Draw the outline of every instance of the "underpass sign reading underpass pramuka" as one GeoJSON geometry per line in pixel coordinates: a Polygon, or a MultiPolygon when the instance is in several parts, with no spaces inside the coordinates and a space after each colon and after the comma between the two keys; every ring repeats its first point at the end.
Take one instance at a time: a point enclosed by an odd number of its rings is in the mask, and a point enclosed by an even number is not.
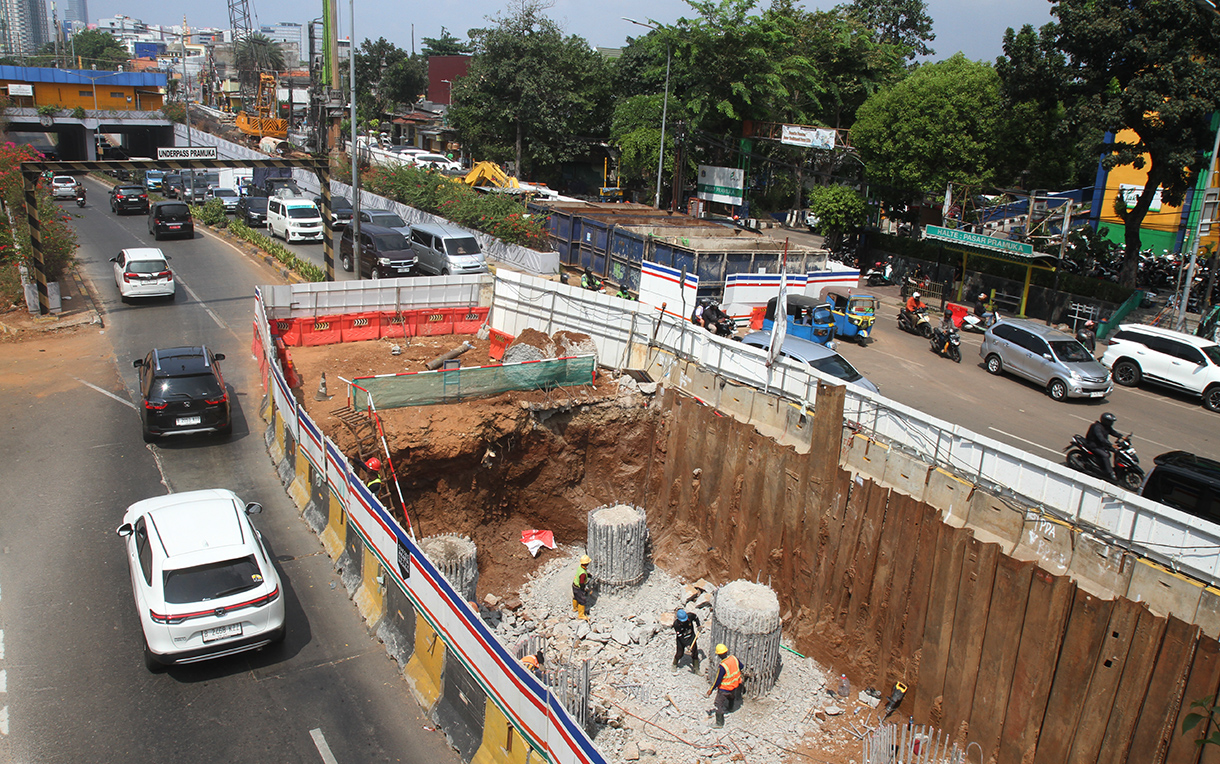
{"type": "Polygon", "coordinates": [[[157,149],[157,160],[214,160],[218,158],[217,147],[162,147],[157,149]]]}

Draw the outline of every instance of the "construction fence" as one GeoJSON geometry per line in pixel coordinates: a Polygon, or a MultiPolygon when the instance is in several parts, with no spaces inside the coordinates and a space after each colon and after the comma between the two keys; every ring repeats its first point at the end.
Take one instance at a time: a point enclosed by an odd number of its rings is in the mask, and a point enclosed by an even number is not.
{"type": "Polygon", "coordinates": [[[357,411],[368,408],[370,395],[377,410],[456,402],[468,398],[485,397],[516,390],[532,390],[592,384],[596,383],[596,356],[588,355],[477,367],[467,367],[356,378],[352,380],[352,402],[357,411]]]}

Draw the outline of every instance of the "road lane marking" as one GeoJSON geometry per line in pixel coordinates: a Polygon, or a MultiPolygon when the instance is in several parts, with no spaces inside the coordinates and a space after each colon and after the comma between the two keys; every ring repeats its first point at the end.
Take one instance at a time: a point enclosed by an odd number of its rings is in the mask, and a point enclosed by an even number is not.
{"type": "Polygon", "coordinates": [[[72,377],[81,384],[86,386],[120,403],[129,407],[134,410],[138,410],[138,407],[133,403],[97,386],[76,377],[72,377]]]}
{"type": "Polygon", "coordinates": [[[1050,448],[999,429],[994,427],[989,426],[988,429],[995,432],[1049,452],[1059,455],[1061,452],[1055,449],[1050,448]]]}
{"type": "Polygon", "coordinates": [[[320,728],[315,728],[309,732],[322,759],[325,764],[337,764],[337,760],[332,753],[320,728]]]}
{"type": "Polygon", "coordinates": [[[186,283],[179,276],[178,282],[195,301],[200,305],[222,330],[230,331],[229,327],[223,322],[217,314],[212,311],[186,283]]]}

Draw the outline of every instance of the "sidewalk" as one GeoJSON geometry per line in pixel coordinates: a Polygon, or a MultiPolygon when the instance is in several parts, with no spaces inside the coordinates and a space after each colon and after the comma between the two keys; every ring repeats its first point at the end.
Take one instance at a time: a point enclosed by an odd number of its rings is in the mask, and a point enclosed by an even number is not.
{"type": "Polygon", "coordinates": [[[23,304],[18,308],[0,314],[0,336],[9,337],[33,334],[95,324],[102,325],[101,317],[95,306],[92,296],[77,269],[73,268],[69,278],[60,283],[62,306],[62,313],[42,316],[30,314],[23,304]]]}

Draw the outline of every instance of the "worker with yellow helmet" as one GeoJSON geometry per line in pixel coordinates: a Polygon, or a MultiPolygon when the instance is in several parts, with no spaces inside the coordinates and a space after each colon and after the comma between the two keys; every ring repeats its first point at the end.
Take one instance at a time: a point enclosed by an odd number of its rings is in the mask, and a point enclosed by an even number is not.
{"type": "Polygon", "coordinates": [[[720,662],[717,673],[716,680],[705,696],[710,696],[713,692],[717,692],[714,708],[708,711],[709,716],[714,714],[716,718],[714,726],[718,728],[723,727],[725,713],[733,707],[740,698],[743,686],[742,666],[735,656],[729,655],[727,646],[719,643],[714,650],[720,662]]]}
{"type": "Polygon", "coordinates": [[[589,620],[586,611],[588,604],[588,596],[592,580],[587,568],[591,563],[591,559],[587,554],[580,557],[580,565],[574,578],[572,586],[573,600],[573,608],[577,613],[577,617],[583,620],[589,620]]]}

